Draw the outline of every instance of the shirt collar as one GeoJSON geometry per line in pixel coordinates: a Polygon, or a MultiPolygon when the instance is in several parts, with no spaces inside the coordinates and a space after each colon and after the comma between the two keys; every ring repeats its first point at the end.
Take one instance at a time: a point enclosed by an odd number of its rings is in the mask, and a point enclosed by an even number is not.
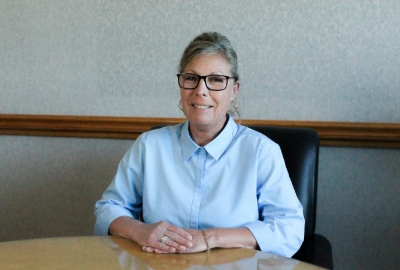
{"type": "Polygon", "coordinates": [[[181,134],[182,152],[184,161],[186,161],[196,152],[199,147],[191,138],[189,132],[189,121],[187,121],[182,125],[181,134]]]}
{"type": "MultiPolygon", "coordinates": [[[[208,154],[210,154],[217,161],[224,152],[235,136],[238,130],[237,124],[234,121],[232,117],[228,113],[228,122],[220,134],[213,140],[204,147],[208,154]]],[[[181,137],[183,157],[185,161],[189,159],[197,150],[200,146],[195,143],[190,136],[189,131],[189,121],[186,121],[182,128],[181,133],[181,137]]]]}

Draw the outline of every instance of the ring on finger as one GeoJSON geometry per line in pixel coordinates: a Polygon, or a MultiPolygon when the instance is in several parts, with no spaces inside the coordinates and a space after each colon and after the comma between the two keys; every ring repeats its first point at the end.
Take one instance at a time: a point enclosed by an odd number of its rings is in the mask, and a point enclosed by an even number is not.
{"type": "Polygon", "coordinates": [[[164,235],[161,239],[160,242],[164,244],[166,244],[166,243],[169,238],[169,237],[164,235]]]}

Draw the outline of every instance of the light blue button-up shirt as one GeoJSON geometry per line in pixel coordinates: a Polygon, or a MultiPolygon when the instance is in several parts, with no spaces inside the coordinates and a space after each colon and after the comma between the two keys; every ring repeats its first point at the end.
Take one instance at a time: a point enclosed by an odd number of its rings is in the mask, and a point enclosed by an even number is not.
{"type": "Polygon", "coordinates": [[[112,221],[121,216],[128,216],[138,219],[142,211],[145,223],[155,223],[163,220],[180,227],[194,229],[247,227],[253,234],[261,250],[290,257],[298,250],[304,238],[304,221],[302,207],[298,200],[289,177],[279,146],[263,135],[244,126],[237,125],[230,116],[229,121],[221,133],[212,141],[202,148],[192,140],[188,131],[189,122],[174,126],[170,126],[144,133],[137,139],[120,162],[116,175],[100,201],[96,202],[96,214],[95,234],[106,235],[112,221]]]}

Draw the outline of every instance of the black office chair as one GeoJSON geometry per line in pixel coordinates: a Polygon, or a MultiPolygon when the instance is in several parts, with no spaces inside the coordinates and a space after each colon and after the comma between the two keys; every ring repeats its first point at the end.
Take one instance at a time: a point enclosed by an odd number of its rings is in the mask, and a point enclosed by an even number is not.
{"type": "MultiPolygon", "coordinates": [[[[295,259],[320,266],[329,269],[333,269],[332,250],[330,242],[322,235],[315,234],[317,193],[318,171],[319,145],[319,138],[318,134],[315,130],[302,128],[275,127],[263,126],[248,126],[251,128],[267,136],[280,146],[285,162],[290,177],[296,193],[302,205],[305,219],[305,234],[304,241],[300,249],[293,257],[295,259]]],[[[151,129],[159,128],[165,125],[157,125],[151,129]]]]}
{"type": "Polygon", "coordinates": [[[286,165],[290,177],[296,193],[303,207],[305,222],[305,236],[304,241],[300,249],[292,258],[296,259],[330,269],[333,269],[332,250],[330,242],[322,235],[315,234],[317,194],[318,172],[319,144],[319,138],[318,134],[315,130],[302,128],[275,127],[263,126],[248,126],[251,128],[267,136],[280,146],[286,165]]]}

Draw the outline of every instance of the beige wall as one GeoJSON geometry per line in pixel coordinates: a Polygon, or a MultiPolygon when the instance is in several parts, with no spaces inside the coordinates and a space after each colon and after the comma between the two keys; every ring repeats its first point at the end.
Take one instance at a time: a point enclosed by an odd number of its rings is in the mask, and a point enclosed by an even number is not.
{"type": "Polygon", "coordinates": [[[392,0],[274,1],[177,1],[110,1],[88,0],[22,1],[0,0],[0,57],[1,61],[0,70],[0,113],[151,116],[183,117],[178,107],[179,95],[176,79],[177,67],[182,50],[194,36],[204,31],[219,31],[230,38],[238,53],[242,87],[239,102],[243,117],[247,119],[267,119],[386,122],[400,122],[399,92],[400,54],[398,47],[400,40],[400,2],[392,0]]]}
{"type": "MultiPolygon", "coordinates": [[[[246,119],[268,119],[385,122],[400,122],[400,80],[400,51],[400,2],[387,0],[321,1],[208,1],[77,1],[22,1],[0,0],[0,113],[178,117],[183,116],[177,106],[179,95],[175,75],[180,55],[184,47],[195,35],[208,30],[220,31],[231,39],[238,52],[242,86],[238,101],[242,117],[246,119]]],[[[0,241],[28,238],[92,233],[93,219],[93,205],[111,180],[119,160],[132,141],[88,139],[1,136],[0,141],[0,241]]],[[[399,268],[400,246],[399,212],[400,170],[400,151],[380,149],[325,148],[321,149],[317,229],[332,241],[336,269],[356,269],[399,268]]]]}

